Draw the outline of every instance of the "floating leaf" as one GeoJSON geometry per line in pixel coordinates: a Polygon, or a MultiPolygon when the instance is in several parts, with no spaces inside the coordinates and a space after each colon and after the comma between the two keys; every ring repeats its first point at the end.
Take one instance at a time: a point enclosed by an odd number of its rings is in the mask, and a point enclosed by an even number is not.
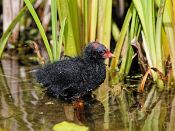
{"type": "Polygon", "coordinates": [[[54,124],[53,130],[56,131],[89,131],[88,127],[84,126],[82,126],[72,123],[64,121],[64,122],[59,123],[55,125],[54,124]]]}

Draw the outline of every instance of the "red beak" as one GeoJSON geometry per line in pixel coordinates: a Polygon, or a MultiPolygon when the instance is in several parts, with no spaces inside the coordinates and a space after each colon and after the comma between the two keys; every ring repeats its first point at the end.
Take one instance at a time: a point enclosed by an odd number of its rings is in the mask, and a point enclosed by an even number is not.
{"type": "Polygon", "coordinates": [[[108,58],[115,57],[111,52],[107,50],[104,54],[103,57],[104,58],[108,58]]]}

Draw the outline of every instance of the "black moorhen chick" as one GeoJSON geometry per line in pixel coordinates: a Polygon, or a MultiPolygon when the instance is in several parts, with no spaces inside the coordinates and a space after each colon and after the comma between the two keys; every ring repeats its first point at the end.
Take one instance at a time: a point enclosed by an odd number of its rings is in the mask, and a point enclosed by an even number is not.
{"type": "Polygon", "coordinates": [[[112,57],[112,53],[103,45],[97,42],[91,42],[93,43],[89,43],[85,49],[83,57],[77,57],[64,60],[61,60],[57,62],[50,64],[43,68],[38,70],[36,73],[36,78],[38,82],[43,84],[43,86],[47,87],[47,88],[46,92],[50,95],[57,98],[61,98],[65,100],[72,101],[76,100],[77,99],[83,99],[84,96],[88,94],[97,87],[104,82],[106,75],[106,66],[103,59],[112,57]]]}

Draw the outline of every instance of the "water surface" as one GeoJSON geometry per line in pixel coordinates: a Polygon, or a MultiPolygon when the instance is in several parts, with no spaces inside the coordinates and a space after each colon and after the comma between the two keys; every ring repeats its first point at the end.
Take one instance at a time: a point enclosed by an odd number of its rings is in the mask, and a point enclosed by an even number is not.
{"type": "MultiPolygon", "coordinates": [[[[83,113],[79,119],[77,113],[74,109],[71,103],[67,103],[60,100],[56,100],[45,95],[44,90],[40,85],[36,83],[35,79],[33,76],[33,72],[37,66],[19,66],[18,60],[2,60],[1,64],[0,73],[0,130],[23,131],[33,131],[37,130],[50,131],[55,124],[65,121],[67,121],[82,125],[88,126],[90,130],[99,131],[107,130],[108,131],[138,131],[142,130],[149,131],[157,131],[166,130],[173,131],[174,127],[175,117],[175,106],[174,90],[168,91],[161,93],[157,92],[156,88],[153,86],[149,94],[148,93],[140,94],[136,93],[139,82],[137,81],[134,82],[130,80],[126,83],[119,84],[112,89],[112,95],[110,92],[106,92],[107,99],[102,99],[98,95],[99,101],[88,102],[83,113]]],[[[100,94],[104,94],[104,92],[99,90],[95,92],[99,95],[100,94]]]]}

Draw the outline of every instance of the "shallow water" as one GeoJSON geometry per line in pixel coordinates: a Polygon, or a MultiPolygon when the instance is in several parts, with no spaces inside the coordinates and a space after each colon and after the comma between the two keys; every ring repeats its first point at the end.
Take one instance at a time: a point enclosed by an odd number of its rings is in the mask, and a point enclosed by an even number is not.
{"type": "MultiPolygon", "coordinates": [[[[137,87],[138,81],[134,82],[136,84],[129,80],[130,85],[126,85],[120,84],[114,87],[114,91],[113,95],[107,95],[107,99],[102,99],[98,97],[100,101],[89,102],[85,108],[83,114],[76,115],[80,112],[75,111],[72,105],[63,101],[50,98],[44,94],[43,89],[36,82],[32,74],[35,68],[34,66],[27,67],[25,66],[19,66],[17,60],[3,60],[1,65],[0,72],[0,130],[25,131],[32,131],[39,130],[48,131],[52,130],[53,126],[58,123],[65,121],[69,121],[77,124],[82,125],[88,126],[90,130],[99,131],[107,130],[108,131],[138,131],[142,130],[149,131],[157,131],[166,130],[173,131],[174,127],[175,117],[175,104],[174,91],[168,91],[164,93],[156,93],[156,89],[152,89],[149,94],[145,93],[146,94],[139,95],[134,93],[135,87],[137,87]]],[[[102,91],[97,91],[97,93],[101,94],[105,93],[102,91]]]]}

